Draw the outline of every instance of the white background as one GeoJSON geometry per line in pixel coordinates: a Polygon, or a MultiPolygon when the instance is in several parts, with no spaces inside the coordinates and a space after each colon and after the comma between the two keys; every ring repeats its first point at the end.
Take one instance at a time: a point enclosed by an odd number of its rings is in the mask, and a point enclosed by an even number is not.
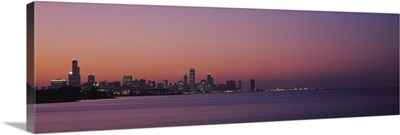
{"type": "MultiPolygon", "coordinates": [[[[26,4],[32,1],[27,0],[2,0],[0,10],[0,53],[1,57],[0,64],[0,81],[1,85],[0,92],[0,121],[0,134],[4,135],[13,134],[30,134],[21,129],[26,121],[26,62],[26,4]]],[[[333,119],[289,121],[269,122],[238,124],[209,125],[205,126],[191,126],[179,127],[157,128],[133,129],[78,132],[60,133],[63,134],[98,134],[102,135],[117,134],[133,134],[137,135],[150,134],[184,135],[191,134],[199,135],[208,134],[230,134],[234,135],[251,134],[295,134],[320,135],[355,134],[372,135],[381,134],[388,135],[393,134],[399,135],[400,115],[394,116],[383,116],[333,119]]],[[[116,0],[66,0],[70,2],[120,3],[127,4],[172,5],[193,6],[220,7],[264,8],[265,9],[288,9],[307,10],[330,11],[372,12],[377,13],[400,13],[400,2],[397,0],[274,0],[185,0],[116,0]]]]}

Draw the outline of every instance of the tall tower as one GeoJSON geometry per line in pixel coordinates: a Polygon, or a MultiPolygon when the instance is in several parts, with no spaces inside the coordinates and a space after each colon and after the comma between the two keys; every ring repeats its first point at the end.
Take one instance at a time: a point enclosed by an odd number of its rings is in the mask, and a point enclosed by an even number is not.
{"type": "Polygon", "coordinates": [[[183,90],[187,91],[188,89],[188,79],[186,73],[183,78],[183,90]]]}
{"type": "Polygon", "coordinates": [[[242,83],[240,79],[238,82],[238,90],[242,90],[242,83]]]}
{"type": "Polygon", "coordinates": [[[188,79],[186,74],[185,73],[183,80],[184,85],[187,85],[188,83],[188,79]]]}
{"type": "Polygon", "coordinates": [[[123,75],[123,86],[127,88],[130,88],[132,85],[132,75],[123,75]]]}
{"type": "Polygon", "coordinates": [[[153,80],[148,80],[148,88],[151,89],[156,89],[156,82],[153,80]]]}
{"type": "Polygon", "coordinates": [[[250,81],[250,89],[251,91],[255,91],[255,81],[256,80],[252,79],[250,81]]]}
{"type": "Polygon", "coordinates": [[[163,80],[162,84],[163,88],[164,89],[168,89],[169,88],[168,85],[168,80],[163,80]]]}
{"type": "Polygon", "coordinates": [[[89,74],[91,75],[88,75],[88,83],[90,84],[94,84],[95,82],[95,76],[93,74],[89,74]]]}
{"type": "Polygon", "coordinates": [[[195,69],[194,68],[190,68],[190,89],[191,91],[195,91],[196,90],[195,81],[195,69]]]}
{"type": "Polygon", "coordinates": [[[230,90],[236,90],[237,89],[236,86],[236,82],[232,80],[227,80],[227,84],[226,82],[227,86],[227,89],[230,90]]]}
{"type": "Polygon", "coordinates": [[[72,61],[72,72],[69,73],[68,78],[69,78],[68,81],[69,79],[68,83],[70,83],[67,85],[72,86],[73,86],[77,87],[81,85],[80,76],[80,68],[78,66],[78,62],[76,58],[75,57],[72,61]]]}
{"type": "Polygon", "coordinates": [[[210,72],[208,73],[207,74],[207,84],[211,85],[215,84],[213,82],[213,79],[210,72]]]}
{"type": "Polygon", "coordinates": [[[214,84],[213,79],[210,72],[208,72],[207,75],[206,90],[208,91],[212,91],[214,87],[214,84]]]}

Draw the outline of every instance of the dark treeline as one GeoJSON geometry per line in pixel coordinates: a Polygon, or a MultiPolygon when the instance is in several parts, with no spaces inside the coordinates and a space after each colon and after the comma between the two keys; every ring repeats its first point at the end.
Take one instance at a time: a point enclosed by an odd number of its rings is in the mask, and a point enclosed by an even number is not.
{"type": "Polygon", "coordinates": [[[36,103],[45,103],[64,102],[69,102],[76,101],[84,98],[79,87],[73,87],[65,86],[58,89],[39,90],[36,91],[36,103]]]}
{"type": "Polygon", "coordinates": [[[110,98],[114,98],[114,95],[112,91],[98,91],[98,87],[93,86],[90,91],[81,93],[84,94],[81,96],[85,99],[99,99],[110,98]]]}
{"type": "Polygon", "coordinates": [[[185,93],[181,91],[177,91],[166,89],[159,89],[143,90],[131,91],[129,94],[125,95],[114,95],[114,91],[99,91],[98,87],[93,86],[90,91],[82,91],[81,87],[78,87],[64,86],[57,89],[35,90],[28,84],[27,85],[28,104],[39,103],[48,103],[71,102],[75,102],[81,100],[100,99],[113,98],[116,96],[145,96],[168,95],[181,95],[185,93]]]}
{"type": "Polygon", "coordinates": [[[40,90],[35,91],[36,93],[36,102],[34,103],[49,103],[68,102],[72,102],[80,100],[93,99],[114,98],[113,94],[109,92],[102,91],[98,91],[97,87],[93,87],[91,91],[85,92],[82,91],[80,87],[76,87],[64,86],[58,89],[54,89],[40,90]]]}

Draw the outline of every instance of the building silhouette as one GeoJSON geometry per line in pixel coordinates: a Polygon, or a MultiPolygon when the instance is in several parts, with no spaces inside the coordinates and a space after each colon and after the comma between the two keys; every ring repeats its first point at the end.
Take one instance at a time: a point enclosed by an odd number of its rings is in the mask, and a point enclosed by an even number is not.
{"type": "Polygon", "coordinates": [[[148,85],[148,89],[156,89],[157,88],[156,83],[154,80],[148,80],[148,84],[146,85],[148,85]]]}
{"type": "Polygon", "coordinates": [[[123,75],[123,85],[122,83],[123,87],[130,88],[132,85],[132,75],[123,75]]]}
{"type": "Polygon", "coordinates": [[[173,91],[178,90],[178,86],[177,83],[174,83],[170,82],[169,85],[169,90],[175,90],[173,91]]]}
{"type": "Polygon", "coordinates": [[[168,81],[169,80],[163,80],[162,85],[162,89],[168,89],[169,86],[168,81]]]}
{"type": "Polygon", "coordinates": [[[76,58],[75,57],[72,61],[72,70],[73,71],[69,72],[68,79],[68,85],[71,86],[77,87],[81,85],[81,83],[80,68],[78,66],[78,62],[76,58]]]}
{"type": "Polygon", "coordinates": [[[162,82],[158,82],[157,85],[157,89],[163,89],[163,83],[162,82]]]}
{"type": "Polygon", "coordinates": [[[214,80],[211,75],[212,75],[209,71],[207,74],[206,90],[206,91],[210,91],[213,90],[214,86],[214,80]]]}
{"type": "Polygon", "coordinates": [[[250,81],[250,90],[252,91],[256,90],[255,85],[255,81],[256,80],[252,79],[250,81]]]}
{"type": "MultiPolygon", "coordinates": [[[[174,91],[178,90],[183,92],[203,92],[207,93],[220,92],[240,92],[243,90],[242,81],[239,79],[238,84],[233,80],[227,80],[225,84],[214,84],[214,79],[211,73],[207,72],[205,79],[201,78],[199,82],[200,83],[196,83],[195,76],[195,70],[192,66],[189,71],[189,79],[186,73],[183,77],[183,80],[179,80],[178,82],[174,83],[167,80],[163,80],[157,83],[157,82],[153,80],[148,80],[146,83],[146,79],[142,79],[138,80],[137,78],[133,79],[131,75],[123,75],[123,79],[122,83],[117,81],[115,82],[109,82],[106,80],[102,82],[96,82],[95,75],[89,73],[87,82],[81,84],[80,71],[80,67],[78,66],[78,62],[75,57],[72,61],[72,70],[69,74],[68,78],[68,85],[70,86],[81,87],[85,91],[90,91],[95,85],[99,90],[101,89],[115,91],[129,90],[133,91],[142,90],[167,90],[174,91]]],[[[64,79],[55,79],[51,81],[51,85],[47,87],[47,89],[57,89],[63,86],[67,86],[67,81],[64,79]]],[[[255,84],[255,79],[250,79],[250,91],[257,91],[255,84]]],[[[41,89],[46,89],[45,87],[41,89]]],[[[36,86],[36,90],[38,89],[36,86]]]]}
{"type": "Polygon", "coordinates": [[[214,83],[213,79],[210,72],[208,73],[207,74],[207,84],[213,85],[214,83]]]}
{"type": "Polygon", "coordinates": [[[88,77],[88,83],[92,85],[95,83],[95,76],[93,74],[89,74],[88,77]]]}
{"type": "Polygon", "coordinates": [[[242,83],[240,79],[238,82],[238,90],[242,90],[242,83]]]}
{"type": "Polygon", "coordinates": [[[190,91],[196,91],[195,76],[195,69],[194,68],[190,68],[190,91]]]}
{"type": "Polygon", "coordinates": [[[132,83],[131,87],[127,86],[127,89],[134,90],[139,90],[139,86],[140,84],[139,85],[140,81],[136,78],[132,81],[132,83]]]}
{"type": "Polygon", "coordinates": [[[226,82],[227,86],[227,90],[236,90],[237,89],[236,86],[236,82],[233,80],[229,80],[226,82]]]}
{"type": "Polygon", "coordinates": [[[197,85],[197,89],[203,92],[205,92],[206,88],[206,80],[205,79],[201,79],[199,84],[197,85]]]}
{"type": "Polygon", "coordinates": [[[92,88],[92,87],[96,85],[95,78],[96,77],[92,74],[90,74],[89,73],[87,82],[81,84],[82,88],[82,90],[86,91],[90,91],[92,88]]]}
{"type": "Polygon", "coordinates": [[[108,82],[109,81],[105,80],[101,82],[100,82],[98,87],[101,89],[106,89],[108,86],[108,82]]]}
{"type": "Polygon", "coordinates": [[[178,87],[178,90],[183,91],[185,88],[184,82],[182,81],[178,81],[178,85],[177,83],[178,87]]]}
{"type": "Polygon", "coordinates": [[[108,83],[108,86],[109,90],[120,90],[121,84],[121,82],[117,81],[112,82],[108,83]]]}
{"type": "Polygon", "coordinates": [[[53,89],[58,89],[59,88],[67,85],[67,81],[64,79],[53,79],[55,80],[51,80],[51,83],[50,88],[53,89]]]}
{"type": "Polygon", "coordinates": [[[184,88],[182,88],[186,91],[189,90],[188,85],[188,79],[186,73],[183,78],[183,82],[184,88]]]}
{"type": "Polygon", "coordinates": [[[144,79],[140,79],[139,82],[139,90],[145,90],[146,88],[146,80],[144,79]]]}

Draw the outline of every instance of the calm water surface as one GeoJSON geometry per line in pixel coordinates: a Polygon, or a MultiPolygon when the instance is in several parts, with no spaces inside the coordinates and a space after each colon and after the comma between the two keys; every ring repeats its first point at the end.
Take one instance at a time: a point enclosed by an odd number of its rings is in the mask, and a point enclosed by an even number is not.
{"type": "Polygon", "coordinates": [[[234,93],[208,94],[177,95],[159,96],[125,97],[120,97],[113,99],[92,100],[67,103],[41,104],[36,104],[36,132],[55,132],[110,129],[137,128],[149,127],[172,126],[227,123],[250,122],[268,121],[275,120],[290,120],[316,118],[328,118],[358,116],[385,115],[399,114],[399,88],[390,89],[369,89],[347,90],[330,90],[308,91],[278,92],[234,93]]]}

